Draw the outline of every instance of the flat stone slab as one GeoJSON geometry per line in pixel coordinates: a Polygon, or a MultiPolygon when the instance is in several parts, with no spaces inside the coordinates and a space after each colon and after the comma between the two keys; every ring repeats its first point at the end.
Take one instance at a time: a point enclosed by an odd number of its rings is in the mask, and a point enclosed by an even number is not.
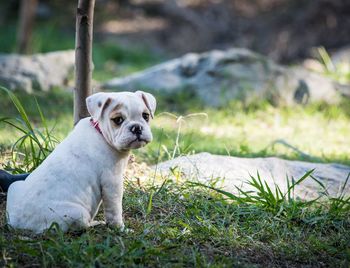
{"type": "MultiPolygon", "coordinates": [[[[321,182],[326,188],[330,196],[338,196],[346,180],[350,173],[350,166],[338,164],[326,164],[284,160],[275,157],[261,158],[241,158],[235,157],[214,155],[207,153],[200,153],[195,155],[179,157],[159,164],[154,168],[156,172],[165,175],[171,174],[175,167],[175,172],[179,172],[183,173],[183,177],[191,181],[197,181],[205,183],[218,179],[217,187],[236,194],[238,193],[237,186],[243,190],[254,190],[252,187],[246,184],[251,175],[257,179],[257,171],[262,179],[270,186],[275,190],[275,184],[279,186],[283,193],[287,190],[287,178],[291,182],[292,178],[296,181],[302,177],[307,172],[314,169],[312,176],[321,182]]],[[[300,184],[296,186],[294,192],[295,196],[304,199],[310,199],[318,197],[324,190],[316,181],[309,177],[300,184]]],[[[350,194],[350,187],[348,183],[344,190],[346,194],[350,194]]]]}
{"type": "Polygon", "coordinates": [[[0,54],[0,85],[12,90],[18,90],[25,91],[29,93],[35,90],[48,91],[56,86],[60,87],[66,85],[70,74],[74,67],[75,59],[75,54],[74,50],[69,50],[65,51],[60,51],[41,54],[30,55],[30,56],[14,54],[0,54]]]}

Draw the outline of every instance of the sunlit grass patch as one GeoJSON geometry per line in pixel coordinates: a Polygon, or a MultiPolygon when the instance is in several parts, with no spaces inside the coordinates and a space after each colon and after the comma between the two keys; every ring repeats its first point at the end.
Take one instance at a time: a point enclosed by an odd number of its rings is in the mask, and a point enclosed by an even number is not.
{"type": "MultiPolygon", "coordinates": [[[[212,109],[208,108],[198,111],[206,113],[207,117],[196,116],[185,119],[182,123],[180,137],[180,148],[182,153],[200,152],[205,151],[224,155],[243,156],[266,156],[277,155],[292,159],[300,159],[312,161],[339,161],[343,163],[349,163],[350,157],[350,141],[348,137],[350,133],[349,115],[345,108],[333,106],[315,105],[308,107],[297,106],[290,108],[279,108],[268,105],[261,109],[248,109],[234,104],[233,106],[220,109],[212,109]],[[288,144],[303,152],[302,156],[297,150],[284,145],[288,144]]],[[[150,146],[151,150],[156,150],[158,141],[171,151],[174,147],[179,125],[175,117],[160,113],[154,122],[156,138],[154,143],[150,146]]]]}
{"type": "MultiPolygon", "coordinates": [[[[141,160],[150,163],[154,163],[159,160],[167,160],[171,156],[205,151],[217,154],[248,157],[265,156],[271,156],[275,155],[290,159],[298,159],[319,162],[333,162],[350,163],[350,124],[349,101],[345,99],[342,105],[313,104],[308,106],[282,107],[275,107],[267,103],[245,106],[238,103],[233,103],[229,106],[220,109],[206,108],[199,104],[187,107],[183,106],[178,112],[173,105],[170,116],[166,101],[159,97],[158,102],[160,107],[152,124],[154,140],[151,144],[144,148],[135,152],[141,160]],[[179,133],[180,122],[182,127],[179,133]],[[188,117],[185,115],[197,115],[188,117]],[[181,121],[176,121],[181,117],[181,121]]],[[[46,119],[49,129],[53,129],[52,134],[61,141],[72,128],[72,93],[55,90],[50,93],[37,93],[33,95],[17,94],[34,125],[40,127],[40,118],[37,113],[35,99],[36,97],[46,119]]],[[[18,137],[17,132],[11,128],[0,125],[0,147],[2,151],[9,149],[18,137]]],[[[0,117],[14,117],[18,116],[12,104],[5,94],[1,94],[0,103],[3,108],[0,117]]]]}
{"type": "MultiPolygon", "coordinates": [[[[58,139],[56,140],[62,140],[69,132],[72,128],[73,124],[72,115],[72,102],[73,104],[72,93],[56,89],[49,93],[37,92],[33,94],[17,93],[14,95],[17,96],[25,111],[29,121],[33,128],[43,131],[44,129],[42,119],[38,110],[39,106],[48,129],[52,135],[58,139]]],[[[0,151],[2,152],[2,156],[7,152],[9,152],[14,144],[23,134],[17,129],[7,124],[2,123],[0,126],[0,151]]],[[[15,121],[22,120],[22,116],[13,104],[11,100],[5,91],[1,90],[0,93],[0,105],[2,108],[0,118],[8,118],[15,121]]],[[[1,164],[4,165],[3,161],[0,161],[1,164]]]]}

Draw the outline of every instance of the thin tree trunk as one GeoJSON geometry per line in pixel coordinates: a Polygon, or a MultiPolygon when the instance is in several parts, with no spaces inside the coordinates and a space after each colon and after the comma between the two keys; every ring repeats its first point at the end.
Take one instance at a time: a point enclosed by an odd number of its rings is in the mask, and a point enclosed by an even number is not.
{"type": "Polygon", "coordinates": [[[93,29],[93,16],[95,0],[79,0],[76,17],[76,37],[75,60],[75,83],[74,106],[74,125],[78,123],[80,119],[89,116],[86,105],[85,100],[92,92],[91,86],[92,72],[92,51],[93,29]]]}
{"type": "Polygon", "coordinates": [[[35,14],[38,2],[37,0],[21,0],[20,7],[19,16],[19,20],[17,34],[17,51],[20,53],[28,53],[29,51],[29,47],[31,39],[33,26],[34,22],[35,14]]]}

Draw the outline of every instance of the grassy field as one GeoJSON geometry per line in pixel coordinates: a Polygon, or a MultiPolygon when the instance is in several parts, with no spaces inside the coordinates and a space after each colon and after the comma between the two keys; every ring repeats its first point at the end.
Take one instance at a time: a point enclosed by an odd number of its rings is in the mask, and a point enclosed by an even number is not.
{"type": "MultiPolygon", "coordinates": [[[[298,267],[302,266],[317,267],[347,267],[350,262],[350,208],[349,201],[340,208],[331,201],[311,204],[283,201],[279,205],[285,212],[279,213],[259,201],[252,203],[228,200],[216,192],[202,187],[195,187],[185,182],[177,182],[172,178],[162,178],[163,186],[144,183],[138,184],[133,176],[126,184],[126,192],[124,200],[125,220],[128,231],[123,233],[106,226],[99,226],[83,232],[63,234],[55,228],[40,237],[13,230],[4,224],[4,196],[2,196],[2,223],[0,229],[0,248],[2,252],[0,265],[9,266],[113,266],[149,266],[156,267],[209,266],[220,267],[231,266],[250,267],[283,266],[298,267]]],[[[349,102],[339,106],[315,105],[307,107],[277,108],[265,103],[245,107],[238,103],[222,109],[203,108],[199,102],[176,106],[168,98],[160,95],[158,112],[153,124],[154,142],[145,148],[134,152],[138,163],[144,162],[151,164],[183,154],[205,151],[220,154],[246,157],[278,155],[285,158],[313,161],[350,163],[350,145],[349,102]],[[302,151],[303,155],[275,141],[282,140],[302,151]]],[[[42,130],[42,125],[36,104],[35,97],[43,112],[52,135],[61,141],[72,128],[72,94],[58,89],[50,93],[37,93],[32,96],[17,94],[26,109],[31,122],[42,130]]],[[[6,166],[11,147],[19,137],[19,133],[2,123],[0,127],[1,163],[6,166]]],[[[6,93],[1,93],[0,104],[3,108],[0,117],[20,117],[6,93]]],[[[178,95],[179,103],[184,103],[181,99],[178,95]]],[[[103,217],[101,212],[98,217],[103,217]]]]}
{"type": "Polygon", "coordinates": [[[135,184],[127,184],[124,203],[124,215],[128,231],[121,233],[115,229],[104,226],[99,226],[86,231],[64,234],[54,228],[40,236],[33,236],[12,230],[2,224],[0,228],[1,265],[16,266],[104,267],[229,267],[348,267],[350,258],[349,246],[350,236],[348,231],[350,226],[348,214],[342,215],[331,214],[328,209],[304,208],[294,212],[289,211],[286,215],[277,215],[257,205],[234,204],[225,200],[221,196],[203,189],[193,188],[185,184],[180,185],[168,180],[161,188],[149,186],[140,187],[135,184]]]}
{"type": "MultiPolygon", "coordinates": [[[[175,156],[197,152],[209,152],[217,154],[248,157],[277,155],[289,159],[298,159],[319,162],[338,162],[350,165],[350,142],[348,138],[350,131],[350,102],[344,100],[344,104],[337,106],[332,106],[321,104],[304,107],[300,106],[291,108],[278,108],[266,103],[255,104],[246,107],[237,102],[233,102],[230,106],[219,109],[205,108],[199,103],[187,103],[179,97],[178,103],[182,105],[171,104],[168,97],[160,95],[158,99],[158,108],[155,119],[152,123],[155,138],[153,143],[145,148],[134,152],[143,161],[153,164],[158,160],[167,160],[175,156]],[[294,147],[303,153],[284,145],[284,142],[294,147]],[[179,141],[176,145],[176,138],[179,132],[179,141]]],[[[16,94],[24,104],[31,121],[35,123],[40,127],[40,118],[36,104],[36,99],[45,115],[49,128],[57,139],[61,140],[68,134],[72,127],[72,94],[57,89],[49,93],[36,93],[29,96],[25,94],[16,94]]],[[[0,125],[0,150],[7,151],[19,137],[13,128],[0,125]]],[[[5,92],[0,92],[1,117],[17,117],[18,113],[5,92]]]]}
{"type": "MultiPolygon", "coordinates": [[[[269,195],[260,189],[258,196],[249,195],[252,199],[233,199],[212,190],[172,177],[159,178],[157,185],[136,180],[143,177],[142,169],[149,165],[181,155],[205,151],[217,154],[245,157],[272,156],[316,162],[337,162],[350,165],[350,101],[344,101],[341,105],[331,106],[320,103],[305,107],[279,108],[263,102],[246,106],[236,101],[221,109],[213,109],[206,107],[186,94],[171,96],[157,94],[158,108],[153,124],[154,142],[145,148],[134,152],[137,163],[132,163],[125,187],[124,214],[127,231],[121,232],[107,226],[100,226],[81,232],[62,233],[55,226],[43,235],[37,236],[11,229],[5,222],[5,195],[0,195],[0,266],[11,267],[23,266],[64,267],[233,267],[350,267],[350,201],[343,198],[329,199],[307,203],[300,200],[291,200],[269,195]]],[[[51,137],[61,141],[72,128],[72,93],[56,89],[49,93],[37,92],[30,96],[22,93],[15,93],[23,105],[35,130],[44,134],[49,131],[51,137]],[[45,117],[47,130],[37,109],[36,99],[45,117]]],[[[97,42],[94,46],[94,79],[102,81],[111,77],[136,71],[160,61],[161,57],[153,55],[143,48],[123,48],[109,42],[97,42]]],[[[39,162],[32,162],[23,155],[11,153],[23,151],[17,141],[21,136],[20,132],[0,121],[0,167],[11,169],[15,172],[31,171],[39,162]]],[[[72,48],[74,35],[56,30],[56,25],[48,24],[36,28],[32,52],[42,52],[72,48]]],[[[21,118],[7,94],[0,90],[0,117],[21,118]]],[[[7,27],[0,30],[0,52],[13,52],[14,42],[14,28],[7,27]]],[[[55,145],[54,139],[47,147],[47,154],[55,145]]],[[[100,211],[98,218],[104,217],[100,211]]]]}

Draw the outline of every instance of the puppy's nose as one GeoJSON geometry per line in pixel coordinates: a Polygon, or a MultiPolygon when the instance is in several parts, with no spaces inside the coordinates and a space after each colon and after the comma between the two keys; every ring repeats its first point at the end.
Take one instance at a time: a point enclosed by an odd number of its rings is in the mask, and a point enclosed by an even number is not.
{"type": "Polygon", "coordinates": [[[142,130],[143,130],[142,126],[138,124],[135,124],[131,126],[130,129],[131,132],[136,135],[140,135],[142,134],[142,130]]]}

